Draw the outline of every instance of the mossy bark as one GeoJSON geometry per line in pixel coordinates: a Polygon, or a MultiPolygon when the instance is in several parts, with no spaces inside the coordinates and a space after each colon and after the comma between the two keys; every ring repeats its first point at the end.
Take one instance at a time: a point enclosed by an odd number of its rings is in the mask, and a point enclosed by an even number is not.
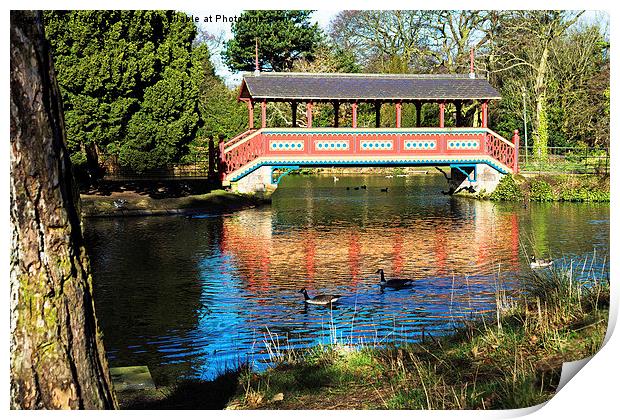
{"type": "Polygon", "coordinates": [[[548,58],[549,54],[549,47],[547,44],[541,54],[537,69],[534,89],[536,106],[533,124],[534,131],[533,140],[533,153],[536,159],[543,161],[548,160],[548,155],[547,151],[549,134],[548,133],[547,102],[546,90],[548,58]]]}
{"type": "Polygon", "coordinates": [[[11,234],[10,275],[10,367],[10,402],[13,409],[92,409],[115,408],[116,404],[100,332],[98,328],[93,301],[89,261],[84,247],[79,214],[79,196],[74,185],[66,143],[61,102],[49,51],[44,37],[41,13],[28,11],[12,11],[10,32],[11,76],[10,128],[11,132],[10,224],[11,234]]]}

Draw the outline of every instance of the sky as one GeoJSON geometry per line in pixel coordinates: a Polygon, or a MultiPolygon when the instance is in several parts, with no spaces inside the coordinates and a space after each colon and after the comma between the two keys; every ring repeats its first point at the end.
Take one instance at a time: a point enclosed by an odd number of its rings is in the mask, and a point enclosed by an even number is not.
{"type": "MultiPolygon", "coordinates": [[[[228,40],[232,38],[231,26],[232,22],[231,18],[238,16],[242,13],[243,9],[224,9],[216,10],[185,10],[185,13],[199,19],[198,26],[210,34],[220,38],[224,41],[228,40]]],[[[221,49],[210,44],[211,57],[215,70],[216,74],[223,78],[228,87],[239,86],[241,79],[242,72],[231,72],[223,62],[221,58],[221,49]]],[[[331,10],[323,9],[314,11],[311,17],[312,22],[316,22],[323,30],[327,30],[331,21],[341,10],[331,10]]],[[[585,22],[592,22],[602,18],[609,23],[609,15],[604,12],[590,10],[585,12],[582,16],[581,20],[585,22]]]]}

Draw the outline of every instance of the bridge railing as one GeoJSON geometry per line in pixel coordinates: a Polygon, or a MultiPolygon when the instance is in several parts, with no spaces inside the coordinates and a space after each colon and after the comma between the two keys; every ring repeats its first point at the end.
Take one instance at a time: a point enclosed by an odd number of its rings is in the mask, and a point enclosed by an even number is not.
{"type": "Polygon", "coordinates": [[[376,157],[397,156],[401,157],[416,156],[490,156],[514,172],[518,171],[518,154],[514,144],[488,128],[473,128],[451,127],[444,128],[267,128],[245,133],[228,142],[222,144],[222,170],[223,176],[239,169],[259,157],[283,157],[318,158],[328,161],[330,156],[347,157],[353,156],[362,160],[376,157]]]}
{"type": "Polygon", "coordinates": [[[264,150],[263,145],[264,141],[261,130],[249,130],[244,133],[227,142],[220,143],[220,169],[222,180],[226,174],[231,173],[257,158],[264,155],[264,150]]]}
{"type": "Polygon", "coordinates": [[[485,153],[494,158],[509,168],[516,174],[518,171],[518,156],[519,140],[518,131],[515,131],[512,143],[497,133],[487,128],[487,134],[485,143],[486,145],[485,153]]]}
{"type": "Polygon", "coordinates": [[[257,131],[256,129],[249,129],[244,132],[239,134],[233,138],[223,143],[223,148],[227,148],[239,142],[248,136],[257,131]]]}

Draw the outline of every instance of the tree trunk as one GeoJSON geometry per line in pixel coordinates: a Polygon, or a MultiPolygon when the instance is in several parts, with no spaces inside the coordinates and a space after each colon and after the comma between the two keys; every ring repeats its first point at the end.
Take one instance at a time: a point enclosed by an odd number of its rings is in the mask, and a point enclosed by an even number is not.
{"type": "Polygon", "coordinates": [[[90,184],[94,186],[96,185],[101,175],[102,167],[101,169],[100,157],[101,155],[99,146],[93,142],[85,146],[85,152],[87,160],[87,170],[89,178],[90,184]]]}
{"type": "Polygon", "coordinates": [[[546,45],[541,55],[537,70],[534,89],[535,97],[535,112],[533,122],[533,153],[536,158],[543,161],[547,161],[548,133],[547,104],[546,99],[546,75],[548,62],[549,50],[548,45],[546,45]]]}
{"type": "Polygon", "coordinates": [[[89,260],[85,251],[81,229],[78,195],[72,176],[69,158],[65,145],[65,132],[59,92],[47,44],[44,37],[41,12],[12,11],[10,31],[11,99],[10,123],[11,139],[10,219],[11,239],[10,270],[10,368],[10,406],[15,409],[79,409],[115,408],[116,404],[102,341],[94,310],[89,260]]]}

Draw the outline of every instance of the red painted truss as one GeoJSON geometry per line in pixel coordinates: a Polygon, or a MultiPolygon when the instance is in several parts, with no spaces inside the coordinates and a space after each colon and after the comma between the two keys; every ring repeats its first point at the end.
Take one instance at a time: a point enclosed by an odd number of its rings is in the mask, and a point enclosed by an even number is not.
{"type": "Polygon", "coordinates": [[[222,180],[226,179],[229,175],[244,168],[259,158],[267,158],[271,161],[277,161],[280,157],[285,163],[293,158],[305,161],[323,162],[327,165],[333,161],[349,160],[353,165],[367,162],[370,167],[373,159],[393,157],[401,161],[409,159],[412,163],[437,160],[458,162],[460,158],[489,157],[501,165],[508,172],[518,172],[518,134],[516,130],[511,143],[488,128],[408,128],[404,129],[360,128],[265,128],[258,130],[249,130],[220,145],[221,167],[222,180]]]}

